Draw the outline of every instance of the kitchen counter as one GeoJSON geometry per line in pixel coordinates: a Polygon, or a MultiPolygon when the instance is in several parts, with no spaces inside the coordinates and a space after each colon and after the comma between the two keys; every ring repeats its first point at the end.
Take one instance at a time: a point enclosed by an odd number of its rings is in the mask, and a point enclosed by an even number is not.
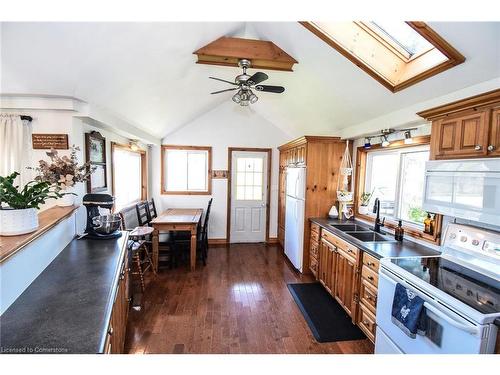
{"type": "Polygon", "coordinates": [[[119,239],[105,240],[75,239],[62,251],[5,312],[0,318],[0,353],[100,353],[104,351],[104,344],[120,274],[120,268],[126,254],[126,241],[129,235],[125,231],[119,239]]]}
{"type": "MultiPolygon", "coordinates": [[[[377,258],[390,257],[432,256],[439,255],[439,252],[412,241],[407,240],[390,242],[363,242],[336,228],[331,226],[330,224],[359,224],[367,227],[371,225],[358,220],[343,220],[324,218],[313,218],[309,220],[346,241],[354,245],[360,249],[377,258]]],[[[393,237],[390,233],[389,236],[393,237]]]]}

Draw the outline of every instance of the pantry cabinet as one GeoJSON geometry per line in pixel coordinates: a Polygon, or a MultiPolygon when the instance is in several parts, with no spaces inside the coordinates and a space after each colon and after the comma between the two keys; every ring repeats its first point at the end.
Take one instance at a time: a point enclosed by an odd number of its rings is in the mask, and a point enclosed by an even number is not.
{"type": "Polygon", "coordinates": [[[311,273],[315,275],[318,271],[320,246],[319,242],[315,243],[310,241],[310,228],[308,219],[314,217],[323,217],[327,215],[331,207],[336,202],[336,195],[337,175],[345,148],[346,142],[337,137],[303,136],[279,147],[280,155],[279,180],[278,209],[278,241],[284,248],[286,204],[286,172],[289,167],[306,167],[306,183],[305,196],[304,235],[302,267],[302,273],[311,273]],[[317,247],[318,257],[310,256],[310,250],[313,245],[317,247]]]}
{"type": "Polygon", "coordinates": [[[430,159],[442,159],[488,157],[500,157],[500,131],[499,127],[500,115],[499,111],[500,105],[500,90],[496,90],[417,113],[422,117],[432,122],[430,159]]]}

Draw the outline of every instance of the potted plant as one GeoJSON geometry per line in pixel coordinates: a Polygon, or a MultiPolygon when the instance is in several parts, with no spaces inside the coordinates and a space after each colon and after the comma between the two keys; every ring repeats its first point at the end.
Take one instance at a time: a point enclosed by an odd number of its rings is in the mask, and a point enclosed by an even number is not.
{"type": "Polygon", "coordinates": [[[76,152],[81,149],[73,145],[71,148],[70,156],[59,156],[58,151],[53,149],[46,153],[50,159],[50,163],[44,160],[39,160],[39,166],[35,169],[39,174],[35,179],[38,181],[45,181],[56,186],[64,193],[57,203],[58,205],[63,207],[73,205],[75,196],[74,189],[75,183],[87,181],[96,168],[90,166],[89,162],[79,166],[76,152]]]}
{"type": "Polygon", "coordinates": [[[363,192],[360,197],[360,205],[358,210],[360,214],[361,214],[365,215],[369,213],[369,209],[368,206],[372,196],[373,196],[373,190],[371,193],[367,192],[363,192]]]}
{"type": "Polygon", "coordinates": [[[5,177],[0,176],[0,235],[7,236],[18,235],[33,232],[38,228],[38,216],[37,211],[40,205],[44,204],[49,199],[56,198],[60,198],[64,195],[60,193],[58,188],[45,181],[29,181],[21,190],[19,186],[13,184],[19,173],[15,172],[10,175],[5,177]]]}

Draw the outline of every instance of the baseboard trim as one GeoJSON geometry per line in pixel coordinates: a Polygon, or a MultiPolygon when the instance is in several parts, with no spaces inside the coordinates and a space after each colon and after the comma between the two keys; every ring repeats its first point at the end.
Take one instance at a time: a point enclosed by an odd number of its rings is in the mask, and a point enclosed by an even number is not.
{"type": "Polygon", "coordinates": [[[267,244],[272,245],[279,244],[279,241],[277,237],[270,237],[267,242],[267,244]]]}
{"type": "Polygon", "coordinates": [[[209,245],[215,246],[220,245],[227,245],[228,243],[226,238],[215,238],[213,239],[209,239],[208,241],[209,245]]]}

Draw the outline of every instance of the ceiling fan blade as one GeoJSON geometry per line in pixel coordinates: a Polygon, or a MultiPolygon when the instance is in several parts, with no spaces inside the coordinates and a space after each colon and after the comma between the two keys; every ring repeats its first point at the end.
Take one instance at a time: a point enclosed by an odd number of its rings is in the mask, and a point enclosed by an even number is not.
{"type": "Polygon", "coordinates": [[[237,90],[240,88],[238,87],[234,88],[232,88],[218,91],[214,92],[211,92],[211,94],[216,94],[229,91],[237,90]]]}
{"type": "Polygon", "coordinates": [[[227,83],[233,85],[238,85],[234,82],[228,81],[226,80],[214,77],[208,77],[211,79],[216,80],[227,83]]]}
{"type": "Polygon", "coordinates": [[[252,82],[252,84],[256,85],[268,79],[268,75],[262,72],[257,72],[251,76],[251,77],[247,80],[252,82]]]}
{"type": "Polygon", "coordinates": [[[281,86],[262,85],[258,85],[254,88],[258,91],[268,92],[277,93],[283,93],[285,90],[285,88],[281,86]]]}

